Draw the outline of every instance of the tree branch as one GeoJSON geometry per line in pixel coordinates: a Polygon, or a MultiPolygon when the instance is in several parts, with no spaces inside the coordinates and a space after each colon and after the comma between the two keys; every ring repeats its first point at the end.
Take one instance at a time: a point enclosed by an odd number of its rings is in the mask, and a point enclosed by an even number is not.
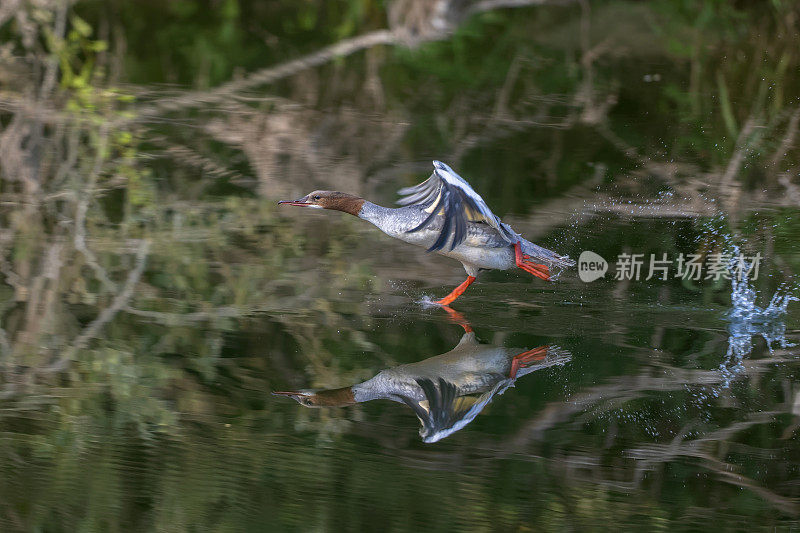
{"type": "Polygon", "coordinates": [[[89,340],[97,336],[101,329],[116,316],[119,311],[126,307],[143,272],[146,264],[146,260],[150,244],[148,240],[142,240],[137,251],[135,267],[130,272],[122,288],[110,305],[101,312],[98,317],[87,326],[64,352],[60,358],[49,366],[48,370],[61,370],[72,359],[77,350],[85,347],[89,340]]]}

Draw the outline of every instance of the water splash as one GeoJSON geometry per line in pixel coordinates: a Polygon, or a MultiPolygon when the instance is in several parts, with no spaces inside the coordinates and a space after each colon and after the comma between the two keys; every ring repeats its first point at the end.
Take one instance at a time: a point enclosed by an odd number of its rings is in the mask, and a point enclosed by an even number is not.
{"type": "Polygon", "coordinates": [[[751,286],[749,276],[742,274],[750,271],[752,264],[742,264],[738,247],[734,247],[733,258],[728,265],[731,282],[731,309],[724,315],[729,324],[728,350],[725,359],[720,365],[719,369],[723,376],[722,388],[727,388],[734,377],[743,370],[743,358],[751,353],[753,348],[753,337],[760,336],[765,340],[768,350],[772,355],[774,347],[788,348],[796,345],[786,340],[786,327],[784,318],[787,313],[789,303],[800,299],[790,294],[790,289],[786,284],[779,287],[765,308],[757,304],[758,292],[751,286]]]}
{"type": "Polygon", "coordinates": [[[783,348],[794,346],[785,339],[786,326],[783,320],[787,312],[789,303],[800,299],[790,294],[790,288],[786,285],[781,286],[770,299],[769,303],[765,308],[757,305],[758,292],[751,286],[748,277],[740,275],[741,271],[735,272],[734,259],[729,265],[732,291],[731,295],[732,307],[724,316],[729,322],[730,344],[735,346],[734,353],[743,355],[747,355],[752,347],[752,337],[758,335],[765,339],[768,348],[771,353],[774,345],[783,348]],[[744,338],[749,338],[749,342],[744,344],[744,338]]]}

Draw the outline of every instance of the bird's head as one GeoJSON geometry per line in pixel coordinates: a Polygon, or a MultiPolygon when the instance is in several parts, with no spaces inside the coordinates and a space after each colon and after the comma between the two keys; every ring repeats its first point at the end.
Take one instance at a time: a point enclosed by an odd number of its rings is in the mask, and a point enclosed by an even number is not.
{"type": "Polygon", "coordinates": [[[296,200],[287,200],[279,201],[278,204],[283,204],[301,207],[318,208],[342,211],[357,216],[361,210],[365,200],[360,197],[346,193],[335,191],[324,191],[318,190],[310,193],[303,197],[296,200]]]}
{"type": "Polygon", "coordinates": [[[305,407],[317,408],[322,407],[341,407],[356,404],[351,386],[337,389],[320,390],[318,391],[305,389],[296,391],[276,391],[272,393],[273,395],[290,397],[305,407]]]}

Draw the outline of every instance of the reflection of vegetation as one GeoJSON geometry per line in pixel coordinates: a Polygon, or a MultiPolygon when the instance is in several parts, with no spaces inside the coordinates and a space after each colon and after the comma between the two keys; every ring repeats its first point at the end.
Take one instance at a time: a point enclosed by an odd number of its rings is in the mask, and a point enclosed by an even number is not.
{"type": "MultiPolygon", "coordinates": [[[[521,298],[512,282],[493,287],[502,303],[484,303],[485,320],[501,331],[549,325],[580,325],[574,352],[598,354],[569,377],[542,378],[520,401],[475,422],[488,436],[420,455],[413,443],[380,428],[415,423],[400,411],[374,407],[304,418],[263,398],[278,385],[333,387],[364,379],[380,368],[446,349],[446,327],[412,319],[413,337],[382,327],[395,314],[393,278],[429,284],[444,280],[434,259],[400,250],[342,218],[283,220],[262,197],[315,188],[344,188],[386,199],[399,182],[418,180],[433,155],[458,165],[501,215],[516,211],[521,226],[543,234],[563,225],[575,210],[616,214],[570,230],[573,241],[611,257],[628,244],[646,251],[718,251],[727,232],[743,235],[787,279],[798,270],[798,107],[797,4],[792,2],[610,1],[481,12],[490,2],[450,2],[444,14],[424,9],[428,2],[258,2],[242,0],[167,2],[36,1],[0,4],[0,384],[1,522],[3,529],[217,529],[383,527],[373,509],[398,509],[388,519],[396,529],[543,525],[585,527],[601,517],[630,525],[697,524],[696,508],[716,506],[715,521],[736,526],[742,511],[772,523],[797,510],[794,366],[776,358],[746,362],[744,376],[716,400],[699,400],[726,350],[713,325],[660,314],[646,323],[631,314],[629,302],[658,299],[665,305],[702,300],[677,283],[653,286],[580,288],[603,305],[581,300],[595,321],[581,322],[573,307],[552,309],[551,293],[521,298]],[[581,410],[562,403],[566,389],[580,392],[581,410]],[[282,72],[286,59],[315,57],[313,69],[301,61],[282,72]],[[619,486],[643,496],[637,503],[619,496],[619,486]],[[375,424],[369,437],[349,417],[375,424]],[[632,208],[652,221],[628,223],[632,208]],[[347,58],[338,56],[333,43],[349,44],[347,58]],[[719,204],[728,213],[721,231],[718,222],[719,204]]],[[[702,305],[713,306],[721,293],[705,285],[702,305]]]]}

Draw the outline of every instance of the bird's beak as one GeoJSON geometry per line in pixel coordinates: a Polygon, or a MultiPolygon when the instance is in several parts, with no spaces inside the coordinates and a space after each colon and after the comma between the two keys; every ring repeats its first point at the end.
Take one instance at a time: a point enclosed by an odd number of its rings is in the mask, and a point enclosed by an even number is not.
{"type": "Polygon", "coordinates": [[[283,396],[291,398],[294,400],[299,402],[301,398],[302,399],[310,394],[300,391],[273,391],[272,394],[276,396],[283,396]]]}
{"type": "Polygon", "coordinates": [[[273,395],[278,396],[283,396],[288,397],[294,400],[300,404],[306,407],[316,407],[316,406],[304,402],[305,399],[313,396],[313,392],[300,390],[301,391],[276,391],[272,392],[273,395]]]}
{"type": "Polygon", "coordinates": [[[302,396],[302,393],[297,391],[273,391],[272,394],[278,396],[290,396],[288,397],[302,396]]]}
{"type": "Polygon", "coordinates": [[[296,206],[307,207],[314,205],[307,201],[308,199],[308,195],[296,200],[283,200],[278,202],[278,205],[285,204],[296,206]]]}

